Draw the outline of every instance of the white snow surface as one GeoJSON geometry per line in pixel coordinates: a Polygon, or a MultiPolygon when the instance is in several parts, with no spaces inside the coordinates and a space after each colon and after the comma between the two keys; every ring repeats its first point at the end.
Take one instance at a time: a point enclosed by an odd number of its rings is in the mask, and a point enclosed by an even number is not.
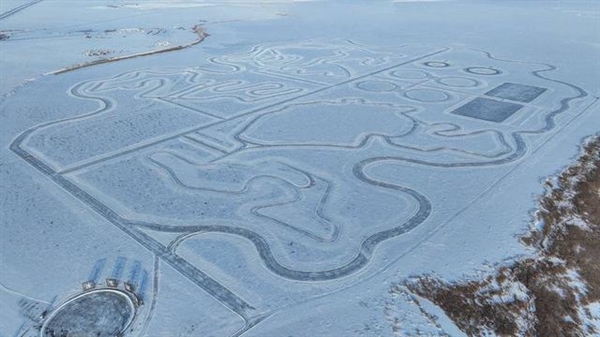
{"type": "Polygon", "coordinates": [[[39,336],[42,316],[81,291],[81,283],[92,280],[101,285],[107,277],[131,283],[144,302],[126,336],[355,336],[462,335],[442,311],[431,303],[394,289],[409,276],[433,273],[449,281],[490,270],[495,264],[530,253],[516,238],[530,228],[544,180],[564,168],[576,154],[583,138],[600,132],[600,31],[600,6],[597,2],[391,1],[372,2],[212,1],[2,1],[0,30],[9,37],[0,42],[0,179],[0,336],[39,336]],[[189,43],[199,37],[191,29],[199,24],[210,34],[202,43],[181,50],[96,65],[56,75],[43,74],[104,57],[125,56],[189,43]]]}

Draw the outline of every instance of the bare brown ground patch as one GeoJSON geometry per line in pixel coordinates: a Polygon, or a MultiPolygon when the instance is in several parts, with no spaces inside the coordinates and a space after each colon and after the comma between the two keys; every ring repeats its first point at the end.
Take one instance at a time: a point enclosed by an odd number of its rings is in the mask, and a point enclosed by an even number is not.
{"type": "Polygon", "coordinates": [[[592,336],[600,333],[588,323],[593,318],[586,305],[600,302],[600,210],[600,137],[596,137],[584,147],[583,153],[575,164],[567,169],[554,181],[545,182],[549,190],[540,201],[540,209],[536,218],[544,225],[539,229],[535,229],[520,239],[524,244],[537,250],[536,257],[518,260],[507,266],[498,267],[495,273],[484,278],[458,283],[449,283],[433,277],[420,277],[406,282],[407,288],[416,294],[430,300],[443,309],[461,330],[473,337],[492,333],[503,336],[592,336]]]}

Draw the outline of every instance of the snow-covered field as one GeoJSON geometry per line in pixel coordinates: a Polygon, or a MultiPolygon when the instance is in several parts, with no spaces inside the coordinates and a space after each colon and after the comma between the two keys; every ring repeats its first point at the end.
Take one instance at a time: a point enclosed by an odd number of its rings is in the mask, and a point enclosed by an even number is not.
{"type": "Polygon", "coordinates": [[[343,336],[463,335],[438,307],[398,286],[407,276],[433,274],[448,281],[489,271],[497,264],[531,253],[515,239],[529,228],[544,178],[558,172],[577,154],[581,139],[600,132],[600,5],[596,2],[399,1],[395,2],[40,1],[2,1],[0,59],[2,104],[0,129],[1,211],[0,336],[44,336],[70,324],[87,325],[67,314],[89,280],[87,318],[99,313],[100,304],[119,306],[123,319],[112,321],[114,331],[126,329],[126,336],[343,336]],[[113,57],[127,58],[55,74],[57,70],[113,57]],[[187,48],[132,58],[127,57],[179,46],[187,48]],[[199,27],[209,35],[197,45],[199,27]]]}

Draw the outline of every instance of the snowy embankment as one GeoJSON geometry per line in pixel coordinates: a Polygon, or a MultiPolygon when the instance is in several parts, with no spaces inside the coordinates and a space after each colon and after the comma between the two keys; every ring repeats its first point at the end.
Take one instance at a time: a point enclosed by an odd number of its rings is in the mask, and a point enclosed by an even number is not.
{"type": "Polygon", "coordinates": [[[499,267],[495,272],[482,279],[469,280],[457,283],[448,283],[433,277],[419,277],[406,283],[409,290],[439,305],[459,328],[470,335],[535,335],[539,336],[560,335],[592,335],[600,333],[600,267],[596,261],[600,253],[600,211],[597,207],[600,202],[600,136],[586,143],[578,161],[555,178],[546,181],[547,191],[540,201],[541,208],[536,214],[536,220],[532,232],[520,239],[525,245],[536,250],[534,257],[517,260],[512,264],[499,267]]]}

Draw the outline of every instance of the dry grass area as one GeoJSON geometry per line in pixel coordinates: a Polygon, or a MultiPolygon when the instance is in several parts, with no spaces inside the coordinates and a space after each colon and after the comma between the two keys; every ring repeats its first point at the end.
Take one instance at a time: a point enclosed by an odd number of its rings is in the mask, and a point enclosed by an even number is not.
{"type": "Polygon", "coordinates": [[[505,336],[591,336],[600,334],[591,322],[600,318],[594,317],[589,308],[589,304],[600,303],[600,234],[600,136],[586,144],[580,159],[554,180],[546,182],[548,190],[540,202],[540,209],[536,216],[541,226],[521,239],[524,244],[537,250],[536,257],[517,260],[511,265],[499,267],[494,274],[482,279],[450,284],[431,277],[420,277],[405,283],[409,290],[430,300],[443,309],[461,330],[472,336],[478,336],[491,334],[505,336]]]}

